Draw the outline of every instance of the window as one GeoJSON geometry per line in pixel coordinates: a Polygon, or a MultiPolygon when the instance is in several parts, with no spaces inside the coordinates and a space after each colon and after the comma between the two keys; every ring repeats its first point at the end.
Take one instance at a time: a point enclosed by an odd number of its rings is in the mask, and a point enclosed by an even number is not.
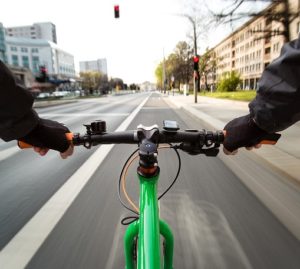
{"type": "Polygon", "coordinates": [[[28,52],[28,49],[23,47],[21,48],[21,52],[28,52]]]}
{"type": "Polygon", "coordinates": [[[277,43],[273,45],[273,51],[276,52],[279,50],[279,42],[277,42],[277,43]]]}
{"type": "Polygon", "coordinates": [[[32,48],[31,51],[33,53],[38,53],[39,52],[38,48],[32,48]]]}
{"type": "Polygon", "coordinates": [[[28,56],[22,56],[22,63],[23,67],[29,68],[29,60],[28,56]]]}
{"type": "Polygon", "coordinates": [[[11,51],[17,51],[17,47],[10,47],[11,51]]]}
{"type": "Polygon", "coordinates": [[[32,60],[33,71],[37,73],[38,71],[39,73],[39,57],[38,56],[34,56],[33,55],[32,60]]]}
{"type": "Polygon", "coordinates": [[[12,65],[16,66],[20,66],[19,65],[18,55],[12,55],[12,65]]]}
{"type": "Polygon", "coordinates": [[[266,26],[269,26],[272,22],[272,18],[267,18],[265,22],[266,26]]]}

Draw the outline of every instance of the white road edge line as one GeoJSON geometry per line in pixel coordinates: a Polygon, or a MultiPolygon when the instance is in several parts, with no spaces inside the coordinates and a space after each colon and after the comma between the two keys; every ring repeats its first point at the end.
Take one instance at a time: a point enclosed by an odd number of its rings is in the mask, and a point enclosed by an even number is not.
{"type": "Polygon", "coordinates": [[[19,152],[20,152],[20,148],[17,146],[13,146],[4,150],[0,151],[0,163],[3,160],[12,156],[19,152]]]}
{"type": "MultiPolygon", "coordinates": [[[[0,253],[0,268],[11,269],[24,269],[46,239],[80,192],[103,161],[114,146],[115,145],[103,145],[93,153],[85,162],[66,182],[48,201],[26,224],[11,240],[2,250],[0,253]]],[[[129,125],[150,97],[149,94],[142,102],[126,119],[115,131],[124,131],[129,125]]]]}

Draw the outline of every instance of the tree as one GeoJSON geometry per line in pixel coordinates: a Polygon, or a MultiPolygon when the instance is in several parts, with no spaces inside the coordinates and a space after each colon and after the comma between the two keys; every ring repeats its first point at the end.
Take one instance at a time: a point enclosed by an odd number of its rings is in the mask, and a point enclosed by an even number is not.
{"type": "Polygon", "coordinates": [[[231,72],[226,74],[225,73],[222,79],[219,82],[217,86],[217,91],[224,92],[229,92],[236,91],[241,82],[241,81],[240,77],[238,73],[234,71],[231,72]]]}
{"type": "Polygon", "coordinates": [[[163,89],[163,62],[160,62],[158,66],[156,67],[155,74],[157,82],[157,84],[158,88],[163,89]]]}
{"type": "Polygon", "coordinates": [[[200,57],[199,63],[200,75],[200,79],[202,76],[204,77],[205,87],[206,90],[209,90],[208,79],[209,76],[211,76],[212,83],[214,84],[215,76],[216,65],[216,61],[215,56],[213,51],[207,48],[204,54],[200,57]]]}
{"type": "Polygon", "coordinates": [[[110,82],[110,86],[114,89],[124,89],[124,83],[122,79],[118,78],[111,78],[110,82]]]}
{"type": "Polygon", "coordinates": [[[178,56],[177,57],[178,62],[176,68],[175,66],[174,74],[175,80],[176,80],[180,83],[182,82],[186,84],[188,84],[190,80],[192,77],[192,72],[193,68],[191,59],[193,54],[192,49],[188,43],[184,41],[180,41],[176,46],[174,54],[178,56]]]}
{"type": "Polygon", "coordinates": [[[100,72],[90,71],[86,72],[80,72],[80,78],[82,78],[82,85],[84,90],[87,91],[88,91],[89,94],[93,94],[95,90],[97,90],[99,86],[101,77],[102,75],[100,72]]]}
{"type": "Polygon", "coordinates": [[[282,35],[284,38],[284,42],[289,42],[291,39],[290,29],[290,25],[295,19],[299,17],[299,3],[296,9],[296,0],[259,0],[261,1],[271,3],[268,7],[263,10],[259,12],[242,12],[240,11],[243,5],[247,2],[258,2],[255,0],[234,0],[232,5],[224,10],[220,13],[214,15],[218,23],[226,23],[236,21],[246,17],[254,17],[261,16],[265,17],[267,24],[271,23],[273,21],[281,23],[282,27],[282,30],[274,29],[267,29],[269,28],[255,30],[254,32],[263,34],[259,37],[267,39],[277,35],[282,35]],[[291,10],[291,4],[295,4],[294,5],[291,10]]]}
{"type": "Polygon", "coordinates": [[[99,81],[99,84],[98,89],[100,93],[101,94],[105,94],[109,93],[110,90],[111,92],[111,88],[108,80],[108,76],[106,74],[102,76],[101,77],[99,81]]]}
{"type": "MultiPolygon", "coordinates": [[[[186,18],[190,22],[192,26],[192,34],[189,36],[193,43],[193,48],[194,56],[198,56],[198,40],[200,39],[205,40],[208,32],[211,26],[210,14],[207,14],[205,5],[203,5],[203,1],[199,0],[187,0],[187,9],[182,12],[179,16],[186,18]]],[[[194,87],[195,103],[197,103],[197,94],[200,90],[200,78],[198,70],[194,70],[194,87]]]]}
{"type": "Polygon", "coordinates": [[[165,78],[169,85],[172,81],[171,78],[174,77],[174,85],[171,86],[179,85],[182,83],[188,84],[192,77],[192,72],[193,68],[192,61],[192,54],[193,56],[192,50],[188,43],[184,41],[179,41],[175,48],[174,52],[169,55],[166,60],[160,62],[155,71],[158,86],[162,89],[164,85],[163,76],[163,67],[165,64],[165,78]]]}

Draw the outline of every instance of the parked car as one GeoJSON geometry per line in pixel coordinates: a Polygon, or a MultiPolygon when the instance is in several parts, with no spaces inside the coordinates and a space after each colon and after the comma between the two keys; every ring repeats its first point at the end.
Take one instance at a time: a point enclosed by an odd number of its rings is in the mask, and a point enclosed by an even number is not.
{"type": "Polygon", "coordinates": [[[44,99],[50,97],[50,93],[44,92],[42,92],[37,95],[37,99],[44,99]]]}

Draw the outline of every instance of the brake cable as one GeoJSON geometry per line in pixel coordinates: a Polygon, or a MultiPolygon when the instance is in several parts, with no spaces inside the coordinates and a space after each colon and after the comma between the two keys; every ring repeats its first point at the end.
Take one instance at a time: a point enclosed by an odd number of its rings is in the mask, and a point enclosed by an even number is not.
{"type": "MultiPolygon", "coordinates": [[[[124,207],[133,213],[139,215],[139,210],[138,208],[131,199],[126,190],[126,179],[127,173],[129,168],[133,162],[138,156],[137,154],[136,154],[139,149],[137,149],[129,156],[124,165],[121,172],[119,180],[118,195],[119,200],[124,207]],[[122,186],[122,190],[124,193],[125,197],[130,204],[135,210],[134,210],[126,205],[123,201],[121,197],[120,190],[121,192],[121,184],[122,186]]],[[[181,167],[181,159],[177,149],[178,147],[179,146],[174,146],[170,144],[168,145],[170,146],[159,146],[158,149],[162,149],[171,148],[175,151],[178,158],[178,169],[176,175],[174,179],[167,189],[158,197],[158,201],[159,200],[170,190],[177,180],[180,173],[181,167]]],[[[140,217],[136,216],[129,216],[127,217],[126,217],[121,220],[121,224],[126,225],[128,225],[135,221],[140,217]]]]}

